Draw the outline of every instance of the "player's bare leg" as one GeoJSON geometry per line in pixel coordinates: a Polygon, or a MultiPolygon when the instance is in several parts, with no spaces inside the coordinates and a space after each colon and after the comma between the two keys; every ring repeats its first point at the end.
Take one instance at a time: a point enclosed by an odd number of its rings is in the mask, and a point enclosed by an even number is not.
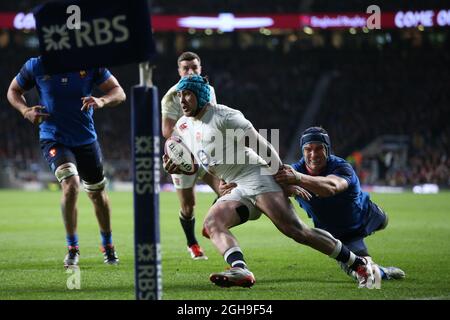
{"type": "Polygon", "coordinates": [[[337,260],[346,264],[358,274],[359,287],[375,288],[379,286],[379,279],[375,279],[370,261],[357,256],[350,251],[329,233],[323,230],[315,228],[310,228],[299,219],[292,205],[282,192],[269,192],[258,196],[256,202],[256,206],[269,217],[274,224],[282,233],[300,243],[311,247],[337,260]]]}
{"type": "Polygon", "coordinates": [[[180,215],[180,222],[186,236],[188,252],[191,254],[192,259],[197,260],[206,260],[207,258],[202,249],[199,245],[195,235],[195,216],[194,212],[195,206],[195,197],[194,188],[186,188],[182,189],[177,189],[177,193],[179,200],[181,208],[180,215]]]}
{"type": "Polygon", "coordinates": [[[102,245],[101,249],[103,253],[104,257],[104,263],[114,265],[119,263],[119,259],[115,250],[112,240],[111,215],[111,211],[110,206],[109,199],[105,190],[100,190],[98,191],[91,191],[87,192],[87,194],[93,204],[95,212],[99,226],[102,238],[102,245]]]}
{"type": "Polygon", "coordinates": [[[61,211],[66,232],[66,236],[68,241],[68,252],[64,260],[64,267],[78,266],[79,255],[77,231],[77,206],[76,206],[78,197],[80,181],[78,175],[74,175],[61,181],[62,194],[61,203],[61,211]]]}
{"type": "Polygon", "coordinates": [[[237,286],[250,287],[255,283],[254,275],[248,270],[241,250],[239,246],[238,242],[229,229],[241,223],[241,219],[236,209],[242,206],[242,203],[235,201],[222,201],[213,205],[205,219],[204,226],[204,234],[209,237],[221,255],[223,255],[225,260],[231,267],[228,271],[210,274],[210,280],[217,285],[223,287],[237,286]]]}
{"type": "Polygon", "coordinates": [[[330,255],[333,251],[336,245],[337,240],[333,238],[330,234],[325,231],[317,231],[309,227],[302,221],[298,217],[289,201],[282,192],[272,192],[262,194],[257,197],[257,207],[269,217],[275,225],[282,233],[300,243],[311,247],[325,254],[330,255]]]}
{"type": "Polygon", "coordinates": [[[61,207],[62,215],[67,235],[72,235],[76,233],[77,229],[77,209],[76,205],[78,197],[80,180],[78,176],[72,176],[65,179],[61,182],[62,192],[61,207]]]}
{"type": "Polygon", "coordinates": [[[187,188],[183,189],[177,189],[177,195],[179,199],[181,210],[182,213],[184,218],[189,219],[193,218],[194,216],[195,200],[195,196],[194,189],[192,188],[187,188]]]}
{"type": "Polygon", "coordinates": [[[240,246],[239,245],[236,239],[229,230],[231,228],[241,223],[240,217],[236,212],[236,208],[242,205],[239,201],[223,201],[217,203],[211,207],[204,221],[204,227],[206,230],[209,237],[221,255],[223,255],[228,248],[240,246]]]}
{"type": "Polygon", "coordinates": [[[93,204],[95,212],[99,224],[100,232],[111,232],[111,211],[108,197],[105,190],[100,190],[102,191],[97,191],[87,192],[87,194],[93,204]]]}

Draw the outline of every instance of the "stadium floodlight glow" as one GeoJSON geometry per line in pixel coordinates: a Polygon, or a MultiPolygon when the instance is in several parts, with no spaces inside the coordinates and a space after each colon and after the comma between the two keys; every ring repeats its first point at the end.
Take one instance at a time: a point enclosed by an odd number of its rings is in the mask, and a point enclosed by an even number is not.
{"type": "Polygon", "coordinates": [[[303,29],[304,33],[308,35],[312,35],[314,33],[313,29],[307,26],[306,25],[303,29]]]}
{"type": "Polygon", "coordinates": [[[244,17],[240,18],[236,17],[231,13],[221,13],[216,17],[192,16],[180,18],[178,21],[178,25],[182,27],[190,28],[205,29],[217,29],[224,32],[231,32],[237,29],[247,29],[269,27],[274,24],[274,20],[269,17],[244,17]]]}

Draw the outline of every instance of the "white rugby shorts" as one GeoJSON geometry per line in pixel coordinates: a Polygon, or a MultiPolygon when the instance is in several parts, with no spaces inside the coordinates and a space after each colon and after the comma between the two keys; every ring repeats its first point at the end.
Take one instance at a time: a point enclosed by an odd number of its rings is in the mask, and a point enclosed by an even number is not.
{"type": "Polygon", "coordinates": [[[249,220],[255,220],[259,218],[262,213],[256,206],[256,197],[261,194],[271,192],[282,192],[282,190],[271,175],[261,175],[260,166],[252,166],[245,169],[237,178],[232,181],[227,181],[227,183],[233,182],[237,184],[237,187],[233,189],[230,193],[223,196],[218,199],[217,202],[222,201],[238,201],[247,206],[249,210],[249,220]]]}

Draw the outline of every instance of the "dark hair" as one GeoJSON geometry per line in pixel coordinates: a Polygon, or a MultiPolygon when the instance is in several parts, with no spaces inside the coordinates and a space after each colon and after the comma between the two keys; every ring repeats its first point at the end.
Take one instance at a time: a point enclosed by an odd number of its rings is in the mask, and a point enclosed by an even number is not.
{"type": "Polygon", "coordinates": [[[179,65],[181,61],[191,61],[195,59],[197,59],[201,64],[201,60],[200,58],[196,53],[192,52],[183,52],[178,58],[177,62],[179,65]]]}

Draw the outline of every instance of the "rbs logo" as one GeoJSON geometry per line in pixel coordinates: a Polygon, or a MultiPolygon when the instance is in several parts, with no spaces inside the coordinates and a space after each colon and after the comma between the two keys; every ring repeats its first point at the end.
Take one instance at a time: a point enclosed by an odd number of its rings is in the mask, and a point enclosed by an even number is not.
{"type": "Polygon", "coordinates": [[[67,49],[90,47],[106,45],[112,43],[119,43],[127,41],[129,38],[129,31],[125,24],[126,19],[126,15],[119,15],[112,18],[111,20],[104,18],[93,19],[91,22],[81,21],[78,28],[69,30],[66,25],[55,25],[42,27],[45,46],[45,51],[55,51],[67,49]]]}

